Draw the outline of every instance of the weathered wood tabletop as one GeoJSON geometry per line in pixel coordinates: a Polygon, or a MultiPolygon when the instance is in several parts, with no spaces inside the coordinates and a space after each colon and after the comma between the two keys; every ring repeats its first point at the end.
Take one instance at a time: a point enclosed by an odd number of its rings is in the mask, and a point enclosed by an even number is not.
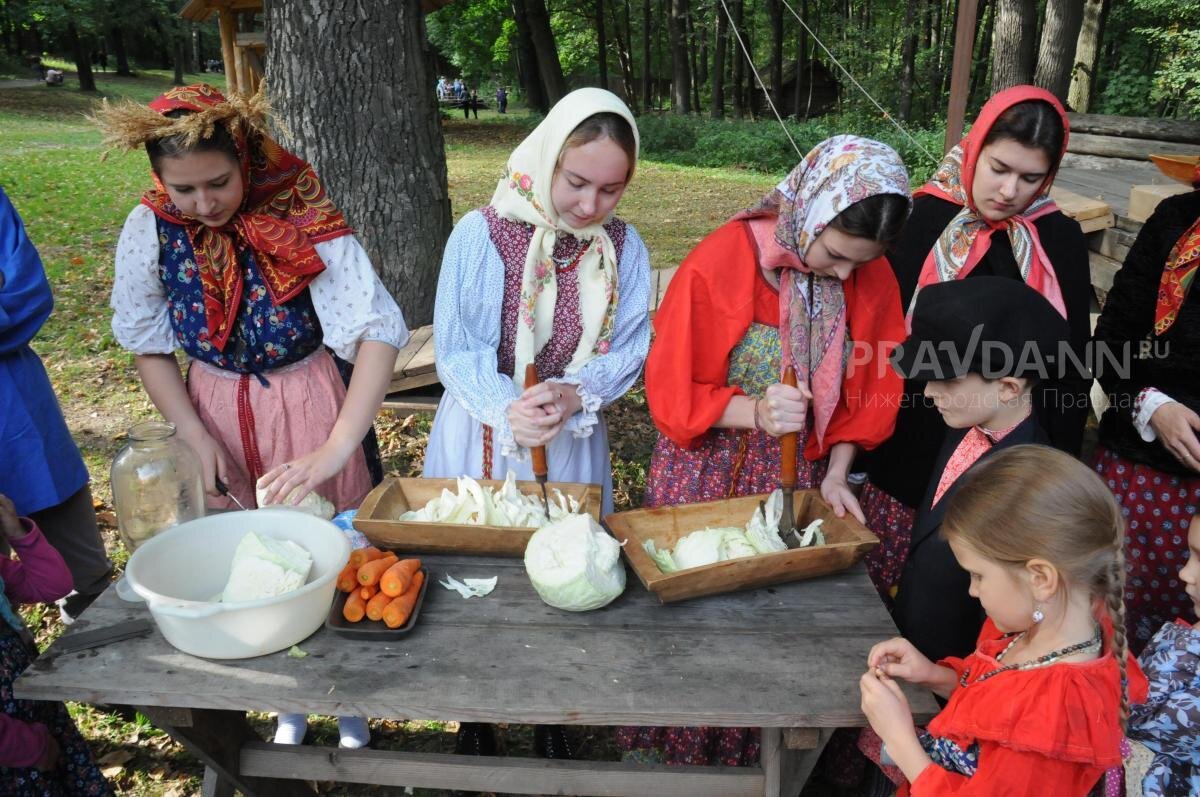
{"type": "MultiPolygon", "coordinates": [[[[392,643],[349,640],[322,629],[300,645],[308,656],[294,659],[284,652],[242,661],[203,660],[175,650],[158,634],[56,658],[54,645],[15,685],[18,697],[192,709],[232,709],[208,714],[225,718],[244,710],[285,711],[411,719],[498,721],[517,723],[703,725],[809,729],[815,749],[828,737],[811,730],[863,725],[857,682],[871,645],[897,632],[861,567],[825,578],[662,606],[632,576],[624,594],[607,608],[579,614],[554,610],[536,597],[519,559],[440,556],[424,558],[432,577],[500,577],[493,594],[468,600],[432,584],[414,631],[392,643]]],[[[110,588],[65,635],[147,615],[144,605],[123,603],[110,588]]],[[[349,761],[394,754],[375,751],[333,751],[338,761],[321,764],[353,781],[349,761]]],[[[247,772],[247,757],[285,754],[279,746],[249,743],[241,751],[241,772],[247,772]]],[[[909,692],[919,719],[937,712],[931,697],[909,692]]],[[[777,734],[764,739],[764,763],[781,744],[777,734]]],[[[238,772],[236,755],[217,770],[227,777],[238,772]]],[[[631,791],[579,790],[589,794],[643,793],[644,784],[631,791]]],[[[184,711],[177,725],[206,724],[184,711]]],[[[452,778],[452,788],[468,788],[478,780],[452,778]]],[[[208,744],[201,734],[188,745],[197,753],[208,744]]],[[[303,767],[290,761],[287,772],[298,778],[303,767]]],[[[744,783],[741,793],[764,793],[744,783]]],[[[487,763],[495,775],[499,758],[487,763]]],[[[536,762],[542,770],[559,762],[536,762]]],[[[286,793],[260,787],[256,793],[286,793]]],[[[162,722],[173,715],[156,712],[162,722]]]]}

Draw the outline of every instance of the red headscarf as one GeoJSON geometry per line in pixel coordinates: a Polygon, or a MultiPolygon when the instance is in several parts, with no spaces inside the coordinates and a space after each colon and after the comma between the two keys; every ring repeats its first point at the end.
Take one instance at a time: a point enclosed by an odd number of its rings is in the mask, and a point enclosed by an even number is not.
{"type": "MultiPolygon", "coordinates": [[[[182,213],[172,202],[161,181],[155,176],[156,189],[146,192],[142,200],[157,216],[186,228],[201,278],[210,343],[222,351],[229,338],[243,292],[243,279],[237,253],[244,247],[251,248],[273,303],[281,304],[300,294],[325,267],[313,244],[353,232],[327,195],[312,166],[282,148],[275,140],[242,124],[230,124],[226,126],[235,143],[243,182],[243,201],[237,213],[221,228],[212,228],[182,213]]],[[[227,102],[223,95],[206,83],[171,89],[151,102],[149,108],[162,114],[181,109],[197,112],[227,102]]]]}
{"type": "MultiPolygon", "coordinates": [[[[1164,267],[1157,298],[1155,317],[1155,335],[1162,335],[1172,326],[1183,303],[1195,280],[1196,273],[1200,268],[1200,218],[1178,239],[1172,250],[1164,267]]],[[[1193,188],[1200,188],[1200,164],[1196,165],[1192,181],[1193,188]]]]}
{"type": "Polygon", "coordinates": [[[920,289],[929,284],[966,277],[982,258],[990,246],[992,235],[999,231],[1008,235],[1023,280],[1046,298],[1066,318],[1066,311],[1061,289],[1051,262],[1042,248],[1034,220],[1058,210],[1048,193],[1067,144],[1069,125],[1065,110],[1055,97],[1043,89],[1024,85],[1010,88],[996,94],[985,104],[967,136],[947,154],[932,179],[915,192],[914,196],[928,194],[960,205],[962,209],[941,234],[925,260],[909,310],[910,315],[920,289]],[[988,221],[978,211],[971,193],[978,160],[988,133],[1002,114],[1016,104],[1032,100],[1043,101],[1052,106],[1061,118],[1063,127],[1062,148],[1030,204],[1012,216],[999,222],[988,221]]]}

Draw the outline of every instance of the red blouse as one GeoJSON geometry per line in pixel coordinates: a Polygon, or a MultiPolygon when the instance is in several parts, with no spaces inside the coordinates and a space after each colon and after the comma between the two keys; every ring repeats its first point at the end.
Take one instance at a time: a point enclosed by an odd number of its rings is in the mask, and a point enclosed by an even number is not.
{"type": "MultiPolygon", "coordinates": [[[[726,383],[731,353],[753,323],[779,327],[779,292],[762,276],[752,235],[743,220],[724,224],[701,241],[683,261],[654,320],[655,339],[646,364],[646,395],[652,418],[661,433],[680,446],[693,448],[719,419],[732,397],[745,394],[741,387],[726,383]]],[[[869,450],[892,435],[903,384],[886,359],[905,335],[898,286],[888,262],[882,257],[862,265],[844,282],[849,339],[858,342],[848,364],[839,401],[821,445],[809,434],[804,457],[813,462],[827,455],[832,444],[849,441],[869,450]],[[862,344],[871,347],[869,358],[862,344]]]]}
{"type": "MultiPolygon", "coordinates": [[[[977,684],[978,677],[1001,666],[994,657],[1010,643],[988,618],[982,629],[976,651],[965,659],[951,658],[938,662],[960,675],[969,668],[968,686],[955,688],[946,707],[927,726],[932,735],[951,739],[964,749],[973,743],[979,743],[978,769],[973,777],[950,772],[935,764],[926,767],[912,784],[904,784],[896,797],[931,797],[945,795],[1030,795],[1055,795],[1084,797],[1107,770],[1121,764],[1120,743],[1123,734],[1119,721],[1120,675],[1111,649],[1095,660],[1079,663],[1062,663],[1026,670],[1013,670],[977,684]]],[[[1129,704],[1145,702],[1148,684],[1134,656],[1127,655],[1129,704]]],[[[1111,624],[1104,622],[1106,636],[1111,633],[1111,624]]]]}

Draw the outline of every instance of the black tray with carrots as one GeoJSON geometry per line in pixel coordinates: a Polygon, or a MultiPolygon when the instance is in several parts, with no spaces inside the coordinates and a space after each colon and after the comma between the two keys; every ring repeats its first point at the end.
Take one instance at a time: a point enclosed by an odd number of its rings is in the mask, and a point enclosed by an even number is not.
{"type": "Polygon", "coordinates": [[[338,579],[338,587],[324,626],[336,634],[349,638],[369,640],[393,640],[409,633],[416,624],[428,587],[428,572],[417,559],[398,559],[395,555],[372,548],[354,552],[338,579]]]}

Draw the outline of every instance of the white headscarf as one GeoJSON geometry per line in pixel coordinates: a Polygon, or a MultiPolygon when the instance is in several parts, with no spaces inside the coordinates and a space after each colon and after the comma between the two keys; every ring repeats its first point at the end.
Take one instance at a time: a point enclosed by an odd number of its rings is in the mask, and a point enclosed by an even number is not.
{"type": "Polygon", "coordinates": [[[625,118],[638,142],[637,126],[629,109],[616,95],[596,87],[574,90],[555,105],[546,117],[510,155],[504,176],[500,179],[490,203],[501,217],[530,224],[534,227],[523,270],[515,346],[514,378],[521,381],[525,368],[551,337],[557,293],[555,264],[552,258],[559,231],[582,239],[586,248],[577,264],[582,332],[580,342],[565,373],[573,373],[598,354],[606,353],[610,347],[618,295],[616,248],[600,222],[575,230],[560,219],[551,199],[551,187],[565,141],[584,120],[598,113],[613,113],[625,118]]]}

